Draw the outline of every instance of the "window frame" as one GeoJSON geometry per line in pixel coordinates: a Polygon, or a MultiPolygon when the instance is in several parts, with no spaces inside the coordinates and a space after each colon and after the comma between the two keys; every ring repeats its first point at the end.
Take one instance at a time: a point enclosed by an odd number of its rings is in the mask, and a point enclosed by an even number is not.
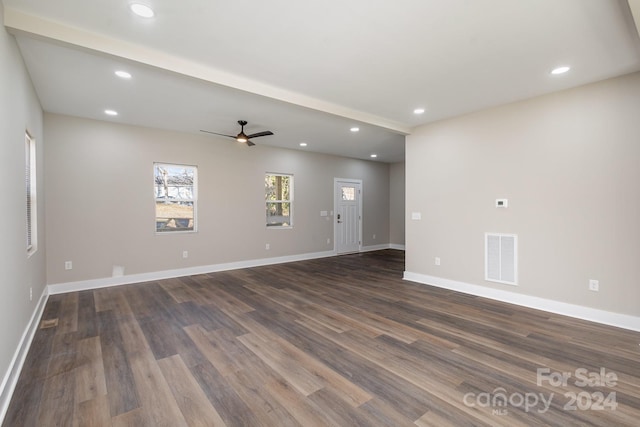
{"type": "Polygon", "coordinates": [[[34,137],[25,129],[25,185],[26,197],[25,202],[26,236],[26,249],[28,258],[38,250],[37,213],[37,174],[36,142],[34,137]]]}
{"type": "Polygon", "coordinates": [[[265,225],[267,229],[292,229],[294,226],[294,181],[295,183],[294,175],[290,173],[286,173],[266,172],[264,176],[265,178],[265,184],[268,177],[272,176],[289,177],[289,199],[284,199],[268,200],[267,186],[265,185],[265,225]],[[282,204],[287,203],[289,204],[289,221],[287,225],[277,223],[271,224],[269,223],[268,208],[269,204],[273,204],[278,203],[282,204]]]}
{"type": "Polygon", "coordinates": [[[167,235],[187,233],[197,233],[198,229],[198,216],[197,212],[198,200],[198,165],[192,165],[164,162],[153,162],[153,182],[154,204],[155,235],[167,235]],[[168,228],[160,229],[158,226],[158,216],[157,203],[166,199],[167,196],[159,197],[157,192],[158,184],[156,181],[156,171],[158,167],[192,169],[193,171],[193,181],[191,185],[192,191],[192,197],[190,198],[177,197],[172,198],[172,201],[177,202],[190,202],[193,206],[193,227],[188,228],[178,227],[174,229],[168,228]]]}

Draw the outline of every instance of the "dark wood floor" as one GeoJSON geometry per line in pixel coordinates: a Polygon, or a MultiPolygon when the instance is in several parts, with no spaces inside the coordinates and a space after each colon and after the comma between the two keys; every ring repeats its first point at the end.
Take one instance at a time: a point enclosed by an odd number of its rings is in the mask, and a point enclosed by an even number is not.
{"type": "Polygon", "coordinates": [[[404,252],[391,250],[225,272],[51,296],[2,426],[335,426],[558,425],[639,426],[640,414],[640,334],[403,281],[404,252]],[[610,382],[591,387],[582,384],[581,377],[610,382]],[[565,384],[551,382],[564,371],[571,374],[565,384]],[[538,386],[538,369],[550,368],[538,386]]]}

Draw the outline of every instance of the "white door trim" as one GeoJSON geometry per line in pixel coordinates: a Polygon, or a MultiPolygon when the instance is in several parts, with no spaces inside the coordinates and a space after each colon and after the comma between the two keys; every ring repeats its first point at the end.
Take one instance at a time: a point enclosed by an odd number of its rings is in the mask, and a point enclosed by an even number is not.
{"type": "Polygon", "coordinates": [[[336,225],[336,221],[338,208],[338,196],[337,187],[338,183],[354,184],[358,184],[360,188],[360,196],[358,200],[359,219],[358,220],[358,252],[362,252],[362,234],[363,212],[363,194],[364,196],[363,182],[361,179],[339,178],[334,177],[333,190],[334,194],[333,221],[333,253],[338,254],[337,242],[338,238],[338,233],[336,225]]]}

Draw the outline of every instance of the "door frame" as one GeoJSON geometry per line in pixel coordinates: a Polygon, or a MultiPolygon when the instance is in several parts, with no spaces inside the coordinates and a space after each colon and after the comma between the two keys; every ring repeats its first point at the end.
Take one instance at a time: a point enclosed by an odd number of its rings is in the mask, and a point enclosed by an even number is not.
{"type": "Polygon", "coordinates": [[[334,254],[338,255],[337,242],[337,233],[338,235],[336,224],[338,201],[339,194],[337,190],[338,183],[354,184],[358,184],[360,188],[360,193],[358,199],[358,216],[359,214],[358,223],[358,252],[361,252],[362,248],[362,242],[363,206],[363,182],[361,179],[343,178],[338,178],[334,177],[333,190],[334,195],[333,212],[333,250],[334,254]]]}

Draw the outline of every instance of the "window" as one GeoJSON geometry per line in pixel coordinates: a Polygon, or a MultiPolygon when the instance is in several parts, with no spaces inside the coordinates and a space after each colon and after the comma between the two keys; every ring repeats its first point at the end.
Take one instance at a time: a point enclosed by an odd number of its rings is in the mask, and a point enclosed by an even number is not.
{"type": "Polygon", "coordinates": [[[292,221],[293,217],[292,213],[293,207],[293,176],[280,174],[265,174],[266,222],[267,227],[292,227],[293,223],[292,221]]]}
{"type": "Polygon", "coordinates": [[[197,178],[197,166],[192,166],[154,163],[154,181],[156,229],[158,233],[189,231],[196,231],[197,178]]]}
{"type": "Polygon", "coordinates": [[[25,132],[25,172],[26,194],[26,243],[28,256],[32,254],[37,250],[37,221],[36,188],[36,147],[35,140],[30,136],[28,132],[25,132]]]}

